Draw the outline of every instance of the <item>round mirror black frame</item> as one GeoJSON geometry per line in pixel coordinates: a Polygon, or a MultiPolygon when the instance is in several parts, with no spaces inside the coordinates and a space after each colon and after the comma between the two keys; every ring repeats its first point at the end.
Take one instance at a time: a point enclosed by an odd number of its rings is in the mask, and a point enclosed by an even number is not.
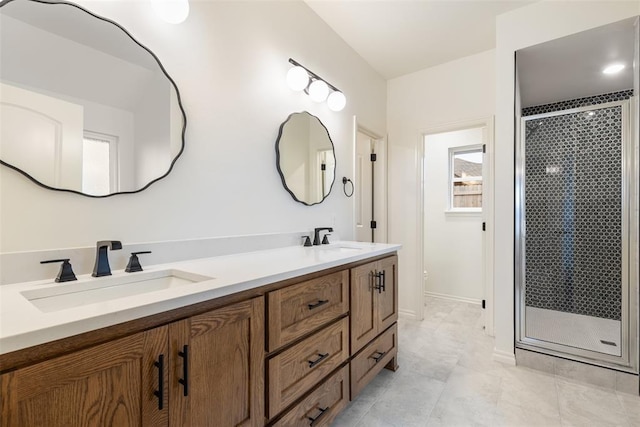
{"type": "Polygon", "coordinates": [[[283,186],[295,201],[307,206],[311,206],[322,203],[327,198],[331,192],[334,184],[336,175],[334,166],[334,174],[332,182],[326,195],[323,195],[322,200],[314,203],[308,203],[302,200],[298,199],[293,191],[288,187],[284,174],[280,165],[281,161],[280,144],[285,125],[289,122],[292,117],[297,114],[308,114],[311,118],[315,118],[320,124],[325,131],[328,139],[331,145],[334,156],[334,161],[337,167],[337,161],[335,157],[335,146],[328,130],[322,121],[316,116],[305,111],[300,112],[295,112],[290,114],[287,118],[280,126],[275,145],[276,155],[276,164],[283,186]]]}
{"type": "MultiPolygon", "coordinates": [[[[120,194],[133,194],[143,191],[156,182],[166,177],[172,170],[177,160],[184,151],[185,143],[185,136],[187,121],[186,115],[182,103],[180,93],[174,81],[169,75],[156,55],[148,48],[136,40],[128,31],[115,21],[100,16],[76,4],[70,2],[54,0],[19,0],[51,5],[65,5],[77,8],[91,16],[111,24],[123,31],[132,41],[151,55],[173,87],[175,91],[177,99],[177,103],[183,120],[183,124],[181,134],[181,146],[179,151],[172,160],[166,172],[161,176],[155,178],[142,187],[136,190],[111,193],[103,195],[94,195],[71,189],[59,188],[50,186],[41,182],[23,170],[15,166],[0,159],[1,164],[20,173],[36,184],[42,187],[50,190],[73,193],[92,198],[105,198],[120,194]]],[[[2,0],[0,3],[0,9],[8,4],[18,0],[2,0]]]]}

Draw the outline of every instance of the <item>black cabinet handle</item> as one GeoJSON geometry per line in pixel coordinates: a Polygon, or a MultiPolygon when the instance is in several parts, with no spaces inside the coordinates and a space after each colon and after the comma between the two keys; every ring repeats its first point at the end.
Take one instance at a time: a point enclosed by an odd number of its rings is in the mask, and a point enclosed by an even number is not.
{"type": "Polygon", "coordinates": [[[323,408],[318,408],[320,412],[316,417],[307,417],[310,422],[309,426],[314,426],[314,425],[326,412],[329,408],[327,407],[323,408]]]}
{"type": "Polygon", "coordinates": [[[380,271],[381,279],[381,289],[386,292],[386,275],[384,269],[381,273],[380,271]]]}
{"type": "Polygon", "coordinates": [[[312,310],[321,306],[328,303],[330,301],[328,300],[318,300],[318,302],[313,304],[308,304],[308,309],[311,310],[312,310]]]}
{"type": "Polygon", "coordinates": [[[313,361],[308,360],[309,366],[309,368],[312,368],[318,364],[322,361],[329,356],[329,353],[322,354],[318,353],[319,358],[313,361]]]}
{"type": "Polygon", "coordinates": [[[156,390],[152,393],[158,398],[158,409],[163,411],[164,395],[164,355],[160,354],[157,361],[154,362],[154,366],[158,368],[158,390],[156,390]]]}
{"type": "Polygon", "coordinates": [[[384,278],[384,272],[378,272],[374,273],[374,275],[376,282],[374,286],[374,288],[378,290],[379,293],[383,293],[381,292],[383,291],[385,286],[383,282],[384,278]]]}
{"type": "Polygon", "coordinates": [[[189,362],[188,351],[188,345],[184,345],[183,350],[178,352],[178,356],[183,357],[183,377],[178,380],[179,383],[183,385],[183,395],[188,397],[188,375],[189,371],[188,366],[189,362]]]}
{"type": "Polygon", "coordinates": [[[374,353],[375,354],[369,357],[373,359],[377,363],[383,358],[386,353],[386,351],[384,352],[377,351],[374,353]]]}

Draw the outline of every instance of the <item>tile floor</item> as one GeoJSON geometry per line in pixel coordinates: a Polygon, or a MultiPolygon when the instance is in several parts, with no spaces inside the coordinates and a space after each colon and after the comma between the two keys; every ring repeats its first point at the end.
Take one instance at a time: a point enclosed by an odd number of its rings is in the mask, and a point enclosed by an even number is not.
{"type": "Polygon", "coordinates": [[[492,361],[493,338],[484,335],[481,325],[481,310],[478,306],[430,297],[427,302],[424,322],[401,319],[399,323],[399,370],[395,373],[384,369],[334,422],[333,427],[494,426],[615,426],[640,427],[640,397],[605,389],[522,367],[508,366],[492,361]]]}

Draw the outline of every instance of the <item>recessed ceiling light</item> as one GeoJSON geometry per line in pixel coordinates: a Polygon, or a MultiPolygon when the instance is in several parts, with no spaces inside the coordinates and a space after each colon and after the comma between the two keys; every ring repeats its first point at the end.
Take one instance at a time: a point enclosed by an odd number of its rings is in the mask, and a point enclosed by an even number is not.
{"type": "Polygon", "coordinates": [[[616,64],[611,64],[605,67],[602,71],[605,74],[615,74],[621,71],[625,68],[625,65],[620,63],[614,63],[616,64]]]}

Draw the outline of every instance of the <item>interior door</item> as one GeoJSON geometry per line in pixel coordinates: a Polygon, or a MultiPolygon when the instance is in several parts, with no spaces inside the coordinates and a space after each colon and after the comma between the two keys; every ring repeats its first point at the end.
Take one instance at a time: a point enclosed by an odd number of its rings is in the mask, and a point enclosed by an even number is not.
{"type": "Polygon", "coordinates": [[[34,178],[43,183],[61,188],[81,188],[82,168],[83,107],[66,101],[0,82],[1,99],[0,104],[0,159],[23,170],[28,170],[34,178]]]}
{"type": "Polygon", "coordinates": [[[365,242],[372,242],[371,223],[373,216],[372,194],[373,190],[372,169],[371,155],[373,142],[371,138],[363,133],[357,131],[356,142],[356,174],[355,178],[356,218],[356,241],[365,242]]]}

